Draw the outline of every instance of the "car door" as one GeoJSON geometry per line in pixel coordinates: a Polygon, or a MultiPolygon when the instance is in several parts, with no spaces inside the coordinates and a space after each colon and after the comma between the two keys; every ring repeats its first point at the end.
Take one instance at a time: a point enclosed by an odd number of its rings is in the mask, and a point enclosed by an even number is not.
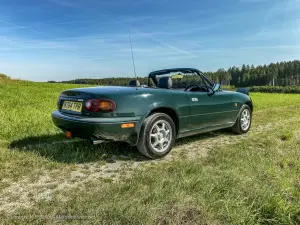
{"type": "Polygon", "coordinates": [[[188,97],[190,102],[191,124],[193,129],[199,129],[212,127],[229,124],[234,122],[237,109],[234,103],[233,103],[231,95],[227,92],[219,90],[221,91],[215,91],[212,95],[207,92],[187,92],[188,97]]]}

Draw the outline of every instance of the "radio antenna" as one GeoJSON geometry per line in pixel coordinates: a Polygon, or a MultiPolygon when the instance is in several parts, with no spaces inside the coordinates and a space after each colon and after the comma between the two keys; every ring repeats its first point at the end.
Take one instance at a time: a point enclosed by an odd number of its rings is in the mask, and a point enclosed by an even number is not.
{"type": "Polygon", "coordinates": [[[133,52],[132,45],[131,35],[129,27],[128,26],[128,31],[130,43],[131,51],[133,66],[134,72],[136,83],[136,89],[138,89],[137,78],[136,70],[135,65],[134,56],[133,52]]]}

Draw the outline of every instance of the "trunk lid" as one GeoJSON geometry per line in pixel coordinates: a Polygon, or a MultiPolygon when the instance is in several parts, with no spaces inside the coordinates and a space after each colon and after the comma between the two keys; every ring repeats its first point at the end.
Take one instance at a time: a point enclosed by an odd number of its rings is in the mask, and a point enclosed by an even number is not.
{"type": "Polygon", "coordinates": [[[114,101],[114,97],[116,96],[132,94],[136,92],[136,88],[132,87],[107,86],[105,87],[100,87],[78,88],[63,91],[60,95],[58,101],[58,110],[66,114],[77,116],[81,115],[79,116],[113,117],[115,113],[109,112],[111,113],[95,112],[90,112],[85,109],[85,102],[90,99],[109,99],[114,101]]]}

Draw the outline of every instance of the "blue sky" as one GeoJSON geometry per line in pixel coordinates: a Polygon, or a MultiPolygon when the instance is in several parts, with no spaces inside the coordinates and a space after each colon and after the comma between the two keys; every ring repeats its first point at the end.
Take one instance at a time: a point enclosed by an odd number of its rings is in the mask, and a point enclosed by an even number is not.
{"type": "Polygon", "coordinates": [[[98,78],[114,76],[133,76],[133,72],[128,34],[128,28],[130,28],[137,72],[138,76],[146,76],[150,71],[170,67],[194,67],[204,71],[213,71],[219,68],[227,68],[234,65],[240,65],[244,63],[257,65],[273,62],[300,59],[300,0],[168,0],[0,0],[0,71],[14,78],[38,81],[58,80],[65,80],[77,78],[98,78]]]}

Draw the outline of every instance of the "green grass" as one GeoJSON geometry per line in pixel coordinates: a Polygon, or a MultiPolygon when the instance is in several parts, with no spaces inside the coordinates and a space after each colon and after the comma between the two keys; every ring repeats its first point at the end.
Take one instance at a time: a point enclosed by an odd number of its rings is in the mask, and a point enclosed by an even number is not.
{"type": "Polygon", "coordinates": [[[59,93],[63,90],[71,88],[79,87],[79,85],[63,84],[36,83],[30,82],[19,82],[15,83],[0,83],[0,94],[1,98],[0,105],[1,109],[0,114],[0,125],[1,129],[0,136],[0,140],[6,140],[10,141],[28,137],[35,137],[45,135],[54,135],[58,133],[58,131],[52,123],[51,119],[51,112],[56,108],[56,104],[59,93]]]}
{"type": "Polygon", "coordinates": [[[216,132],[178,140],[173,152],[171,160],[144,161],[138,169],[131,167],[138,156],[135,148],[120,144],[107,144],[99,146],[90,146],[84,142],[49,145],[28,145],[64,139],[52,124],[50,116],[51,111],[56,108],[56,99],[60,91],[77,85],[48,84],[20,82],[0,85],[1,106],[0,119],[0,172],[0,202],[5,203],[6,209],[0,208],[0,214],[5,220],[7,224],[16,223],[52,224],[59,221],[58,216],[73,216],[73,220],[63,220],[70,223],[133,224],[300,224],[300,154],[299,150],[300,140],[300,94],[269,94],[255,93],[251,94],[255,109],[251,131],[247,135],[236,136],[226,132],[216,132]],[[110,177],[99,177],[103,165],[108,165],[105,160],[113,155],[117,156],[117,161],[129,165],[121,167],[110,177]],[[193,152],[200,153],[206,149],[210,149],[205,157],[188,157],[193,152]],[[43,197],[49,190],[51,198],[43,197]],[[117,179],[113,178],[119,175],[124,175],[117,179]],[[123,154],[127,159],[120,159],[123,154]],[[78,172],[78,177],[71,175],[78,172]],[[10,143],[13,148],[8,149],[10,143]],[[10,202],[16,205],[9,206],[10,202]]]}

